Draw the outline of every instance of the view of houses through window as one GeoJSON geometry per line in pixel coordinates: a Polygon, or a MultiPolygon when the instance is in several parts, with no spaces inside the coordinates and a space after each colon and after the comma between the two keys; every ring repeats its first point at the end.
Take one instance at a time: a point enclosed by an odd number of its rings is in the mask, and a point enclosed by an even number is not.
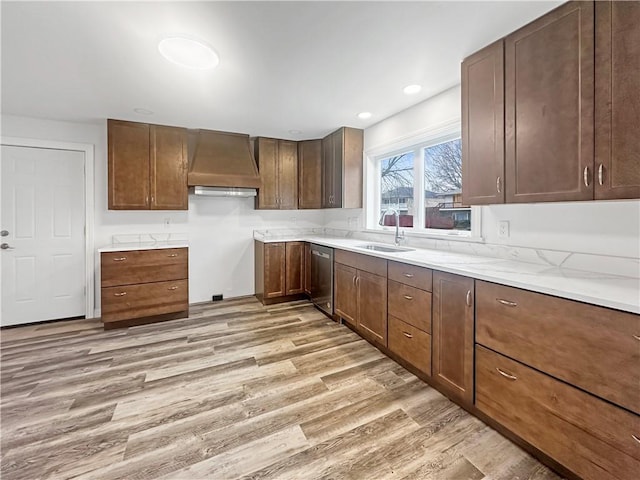
{"type": "MultiPolygon", "coordinates": [[[[380,215],[390,208],[399,211],[399,226],[405,228],[471,231],[471,208],[462,204],[461,143],[460,137],[447,141],[418,146],[411,150],[381,159],[380,164],[380,215]],[[423,192],[423,196],[416,195],[417,192],[423,192]]],[[[395,226],[395,215],[389,214],[383,218],[383,226],[395,226]]]]}

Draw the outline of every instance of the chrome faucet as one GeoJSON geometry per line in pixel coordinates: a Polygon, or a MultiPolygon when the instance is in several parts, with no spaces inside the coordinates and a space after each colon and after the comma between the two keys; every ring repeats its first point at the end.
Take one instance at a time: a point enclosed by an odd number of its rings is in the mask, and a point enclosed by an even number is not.
{"type": "Polygon", "coordinates": [[[392,208],[388,208],[383,211],[380,217],[379,225],[383,226],[384,222],[384,218],[391,213],[395,215],[395,236],[394,243],[397,247],[404,238],[404,231],[402,232],[399,231],[399,210],[392,208]]]}

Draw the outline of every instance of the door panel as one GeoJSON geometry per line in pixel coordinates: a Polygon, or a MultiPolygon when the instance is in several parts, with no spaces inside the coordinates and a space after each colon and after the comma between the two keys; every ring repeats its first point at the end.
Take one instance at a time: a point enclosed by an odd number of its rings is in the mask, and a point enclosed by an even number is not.
{"type": "Polygon", "coordinates": [[[264,267],[265,271],[264,288],[264,298],[270,298],[284,296],[286,291],[286,283],[285,272],[286,258],[285,243],[280,242],[265,244],[264,251],[264,267]]]}
{"type": "Polygon", "coordinates": [[[358,278],[357,282],[358,290],[358,327],[364,336],[366,336],[386,347],[387,345],[387,278],[358,270],[358,278]]]}
{"type": "Polygon", "coordinates": [[[151,198],[150,204],[151,209],[168,210],[188,210],[187,169],[187,151],[186,130],[181,128],[158,126],[153,125],[150,132],[151,138],[151,174],[150,178],[151,198]]]}
{"type": "Polygon", "coordinates": [[[1,164],[2,172],[2,228],[10,233],[0,240],[13,248],[0,251],[2,258],[2,301],[1,326],[13,325],[62,318],[81,316],[85,315],[84,164],[83,152],[24,147],[2,146],[1,164]]]}
{"type": "Polygon", "coordinates": [[[322,153],[322,208],[330,208],[333,192],[333,136],[330,135],[322,139],[321,145],[322,153]]]}
{"type": "Polygon", "coordinates": [[[358,297],[356,285],[357,272],[355,268],[338,263],[334,263],[334,274],[335,278],[334,287],[334,301],[335,313],[355,327],[357,323],[357,305],[358,297]]]}
{"type": "Polygon", "coordinates": [[[322,159],[321,140],[311,140],[298,143],[298,164],[299,194],[298,207],[302,209],[318,209],[322,207],[322,159]]]}
{"type": "Polygon", "coordinates": [[[265,138],[261,137],[256,140],[256,158],[260,175],[262,181],[262,185],[256,198],[256,208],[261,209],[275,209],[279,208],[278,197],[278,161],[277,157],[278,153],[277,143],[277,139],[265,138]]]}
{"type": "Polygon", "coordinates": [[[304,293],[304,281],[305,277],[304,264],[304,242],[287,242],[285,250],[286,250],[286,294],[289,295],[304,293]]]}
{"type": "Polygon", "coordinates": [[[279,177],[278,181],[279,189],[280,202],[279,209],[298,209],[298,150],[296,142],[282,140],[278,140],[278,159],[279,169],[278,173],[279,177]]]}

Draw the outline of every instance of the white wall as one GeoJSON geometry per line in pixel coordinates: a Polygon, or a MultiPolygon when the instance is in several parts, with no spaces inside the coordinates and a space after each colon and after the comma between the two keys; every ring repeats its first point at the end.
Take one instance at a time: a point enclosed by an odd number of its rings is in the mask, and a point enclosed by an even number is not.
{"type": "MultiPolygon", "coordinates": [[[[212,294],[222,293],[226,298],[254,294],[254,270],[253,229],[319,227],[324,223],[324,214],[322,210],[299,211],[261,211],[253,209],[253,199],[201,197],[189,196],[189,211],[116,211],[107,209],[107,139],[106,120],[92,124],[63,122],[2,115],[1,136],[30,138],[89,144],[95,145],[95,218],[94,231],[96,248],[109,244],[113,234],[168,233],[187,233],[190,243],[189,282],[191,303],[210,300],[212,294]],[[163,222],[168,218],[170,223],[168,229],[163,222]]],[[[96,276],[96,307],[99,308],[99,276],[96,276]]]]}

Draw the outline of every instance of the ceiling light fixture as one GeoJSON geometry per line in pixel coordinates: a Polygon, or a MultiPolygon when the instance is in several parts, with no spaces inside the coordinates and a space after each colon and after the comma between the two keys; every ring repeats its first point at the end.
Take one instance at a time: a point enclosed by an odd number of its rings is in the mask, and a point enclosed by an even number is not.
{"type": "Polygon", "coordinates": [[[405,86],[403,90],[404,94],[408,95],[412,95],[417,93],[421,91],[422,87],[423,86],[416,84],[405,86]]]}
{"type": "Polygon", "coordinates": [[[364,120],[368,119],[372,117],[372,113],[370,112],[362,112],[357,115],[360,119],[364,120]]]}
{"type": "Polygon", "coordinates": [[[144,115],[152,115],[154,112],[150,110],[143,108],[135,108],[134,111],[136,113],[144,115]]]}
{"type": "Polygon", "coordinates": [[[162,56],[172,63],[188,68],[202,70],[213,69],[219,64],[219,58],[216,52],[208,45],[202,41],[185,36],[177,35],[164,37],[158,44],[158,49],[162,56]]]}
{"type": "Polygon", "coordinates": [[[288,131],[290,134],[294,135],[298,135],[302,133],[302,131],[300,130],[294,129],[292,129],[288,131]]]}

